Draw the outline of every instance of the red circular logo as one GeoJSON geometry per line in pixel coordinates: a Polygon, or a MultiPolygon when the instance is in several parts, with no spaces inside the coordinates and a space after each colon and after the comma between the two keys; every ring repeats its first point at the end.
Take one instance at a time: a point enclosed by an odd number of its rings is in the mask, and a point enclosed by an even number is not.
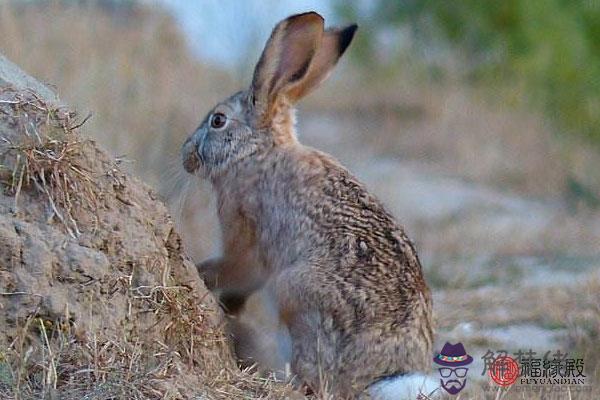
{"type": "Polygon", "coordinates": [[[498,357],[492,364],[489,369],[489,375],[498,385],[503,386],[508,386],[514,383],[517,379],[519,375],[519,367],[517,362],[513,358],[506,356],[498,357]]]}

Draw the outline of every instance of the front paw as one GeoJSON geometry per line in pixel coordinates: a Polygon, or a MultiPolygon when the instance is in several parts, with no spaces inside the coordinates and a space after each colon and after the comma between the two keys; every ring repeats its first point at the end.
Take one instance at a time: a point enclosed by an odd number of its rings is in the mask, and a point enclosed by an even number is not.
{"type": "Polygon", "coordinates": [[[219,297],[219,301],[221,305],[225,311],[228,315],[236,315],[240,313],[244,307],[248,296],[248,295],[244,293],[224,292],[219,297]]]}

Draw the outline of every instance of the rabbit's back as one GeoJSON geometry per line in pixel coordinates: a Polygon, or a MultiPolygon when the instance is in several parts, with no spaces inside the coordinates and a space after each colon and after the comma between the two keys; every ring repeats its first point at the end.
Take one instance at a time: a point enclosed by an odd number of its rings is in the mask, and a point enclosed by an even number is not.
{"type": "Polygon", "coordinates": [[[427,369],[433,341],[431,299],[414,246],[380,202],[349,172],[327,154],[298,145],[291,147],[276,147],[260,164],[259,170],[249,172],[255,179],[246,181],[253,196],[244,197],[245,214],[255,216],[259,253],[271,276],[281,320],[289,327],[293,343],[292,362],[293,370],[313,386],[321,381],[319,365],[332,376],[327,379],[335,393],[351,397],[379,378],[427,369]]]}
{"type": "Polygon", "coordinates": [[[410,303],[424,297],[429,303],[429,293],[423,278],[419,259],[412,243],[379,201],[347,170],[331,157],[319,151],[305,147],[296,146],[288,149],[278,149],[263,171],[262,178],[259,183],[262,195],[258,207],[262,215],[258,218],[260,235],[265,255],[273,271],[299,262],[316,264],[336,281],[330,283],[353,309],[354,323],[403,324],[410,316],[410,303]]]}

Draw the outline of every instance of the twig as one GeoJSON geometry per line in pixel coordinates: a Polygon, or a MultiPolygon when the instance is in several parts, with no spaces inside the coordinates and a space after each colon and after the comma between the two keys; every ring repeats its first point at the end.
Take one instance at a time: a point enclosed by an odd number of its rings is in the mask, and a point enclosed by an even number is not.
{"type": "Polygon", "coordinates": [[[44,322],[42,318],[38,318],[39,325],[42,332],[44,340],[48,349],[48,353],[50,357],[50,367],[51,365],[50,372],[46,375],[45,384],[52,384],[53,389],[56,389],[57,381],[57,371],[54,356],[50,345],[45,326],[44,322]]]}
{"type": "Polygon", "coordinates": [[[43,298],[43,296],[39,294],[27,292],[0,292],[0,295],[3,296],[7,296],[26,295],[34,296],[38,297],[43,298]]]}
{"type": "Polygon", "coordinates": [[[74,126],[70,127],[69,128],[70,131],[77,129],[84,125],[92,116],[93,114],[90,112],[80,123],[74,126]]]}

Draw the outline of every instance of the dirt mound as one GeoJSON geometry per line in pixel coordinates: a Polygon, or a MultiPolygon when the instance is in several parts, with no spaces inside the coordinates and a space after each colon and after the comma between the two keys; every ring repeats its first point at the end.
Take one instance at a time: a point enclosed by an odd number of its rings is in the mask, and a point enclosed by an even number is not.
{"type": "Polygon", "coordinates": [[[180,239],[164,206],[150,188],[120,170],[118,160],[113,160],[92,141],[81,136],[76,129],[84,121],[58,102],[53,93],[0,56],[0,327],[0,398],[133,398],[191,398],[284,397],[274,385],[240,372],[235,365],[221,327],[221,315],[213,298],[196,275],[194,267],[183,252],[180,239]]]}

